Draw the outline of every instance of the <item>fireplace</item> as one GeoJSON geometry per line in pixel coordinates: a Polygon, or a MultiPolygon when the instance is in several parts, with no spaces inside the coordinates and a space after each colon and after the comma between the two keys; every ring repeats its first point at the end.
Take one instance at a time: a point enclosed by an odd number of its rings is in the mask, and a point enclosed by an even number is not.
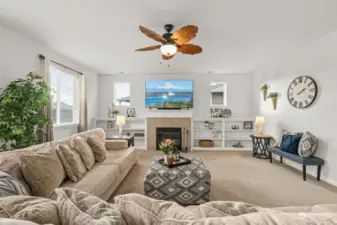
{"type": "Polygon", "coordinates": [[[181,128],[163,128],[157,127],[156,130],[156,147],[157,151],[159,148],[159,144],[166,139],[169,139],[174,140],[175,144],[175,147],[180,150],[182,149],[182,135],[181,128]]]}

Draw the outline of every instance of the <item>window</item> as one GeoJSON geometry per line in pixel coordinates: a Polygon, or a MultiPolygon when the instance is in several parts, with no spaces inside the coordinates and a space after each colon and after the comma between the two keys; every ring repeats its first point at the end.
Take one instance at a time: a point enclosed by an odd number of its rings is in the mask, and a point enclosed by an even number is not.
{"type": "Polygon", "coordinates": [[[226,94],[227,87],[226,83],[222,82],[211,82],[210,85],[210,106],[216,107],[220,107],[227,106],[227,92],[226,94]]]}
{"type": "Polygon", "coordinates": [[[117,106],[130,106],[130,84],[128,83],[115,83],[114,86],[114,104],[117,106]]]}
{"type": "Polygon", "coordinates": [[[51,87],[53,90],[52,94],[53,98],[52,105],[52,118],[53,124],[78,123],[79,121],[79,79],[79,75],[70,73],[66,70],[60,69],[57,67],[51,66],[50,69],[51,83],[51,87]]]}

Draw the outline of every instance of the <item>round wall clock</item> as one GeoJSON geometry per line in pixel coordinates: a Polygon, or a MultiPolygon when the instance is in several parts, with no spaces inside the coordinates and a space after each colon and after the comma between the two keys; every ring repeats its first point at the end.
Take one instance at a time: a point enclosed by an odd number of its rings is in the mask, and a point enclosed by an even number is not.
{"type": "Polygon", "coordinates": [[[314,79],[308,76],[300,76],[293,80],[288,89],[288,100],[290,104],[296,108],[301,109],[309,107],[315,100],[317,96],[318,92],[318,89],[317,84],[314,79]]]}

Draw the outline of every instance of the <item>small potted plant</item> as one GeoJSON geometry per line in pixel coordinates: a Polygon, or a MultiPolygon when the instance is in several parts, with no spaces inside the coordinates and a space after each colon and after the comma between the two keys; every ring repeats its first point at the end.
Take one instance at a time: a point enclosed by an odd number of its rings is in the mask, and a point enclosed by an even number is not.
{"type": "Polygon", "coordinates": [[[273,92],[269,94],[268,98],[271,98],[272,100],[274,110],[276,110],[277,106],[277,101],[278,93],[277,92],[273,92]]]}
{"type": "Polygon", "coordinates": [[[174,164],[173,163],[173,157],[168,155],[170,154],[169,153],[173,151],[174,147],[174,141],[170,139],[165,139],[165,140],[161,142],[159,146],[159,150],[163,152],[164,154],[164,162],[168,165],[174,164]]]}
{"type": "Polygon", "coordinates": [[[110,112],[114,115],[112,116],[115,117],[118,113],[119,115],[119,110],[115,109],[110,112]]]}
{"type": "Polygon", "coordinates": [[[268,88],[267,84],[265,84],[261,86],[260,89],[263,94],[264,101],[266,101],[267,97],[267,92],[268,88]]]}

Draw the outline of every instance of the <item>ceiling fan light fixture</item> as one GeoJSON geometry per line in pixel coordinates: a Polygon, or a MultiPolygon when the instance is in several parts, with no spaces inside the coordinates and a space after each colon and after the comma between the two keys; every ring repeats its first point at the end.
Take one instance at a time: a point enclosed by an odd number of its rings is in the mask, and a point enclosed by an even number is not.
{"type": "Polygon", "coordinates": [[[161,46],[161,48],[160,49],[162,54],[166,56],[170,56],[174,55],[177,51],[177,47],[175,45],[169,44],[168,44],[161,46]]]}

